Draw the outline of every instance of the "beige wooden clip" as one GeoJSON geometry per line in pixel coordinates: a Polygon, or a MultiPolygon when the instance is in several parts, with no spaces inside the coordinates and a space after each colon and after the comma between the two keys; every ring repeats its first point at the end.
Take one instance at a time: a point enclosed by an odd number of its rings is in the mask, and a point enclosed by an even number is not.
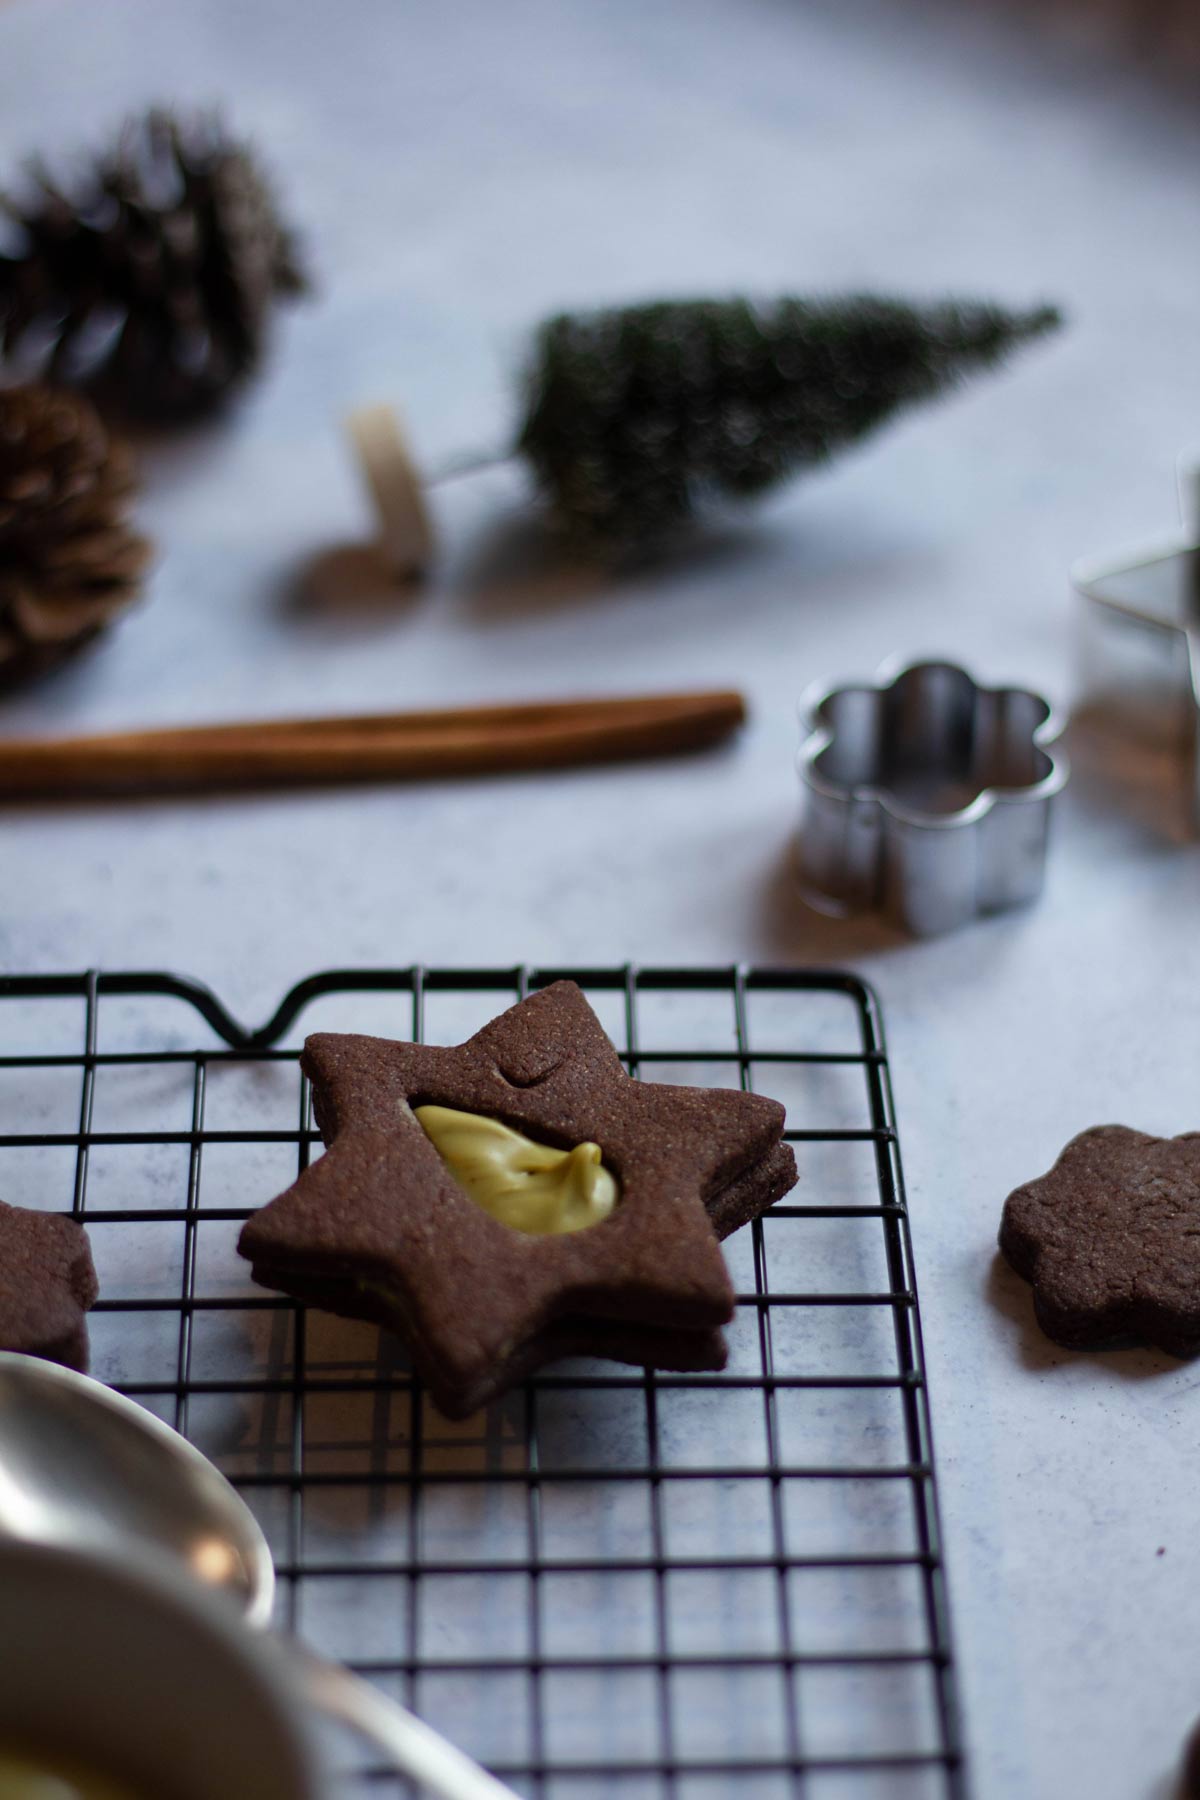
{"type": "Polygon", "coordinates": [[[405,580],[424,574],[433,558],[434,531],[419,475],[408,447],[399,415],[393,407],[379,404],[357,409],[347,416],[346,428],[376,513],[379,550],[390,568],[405,580]]]}

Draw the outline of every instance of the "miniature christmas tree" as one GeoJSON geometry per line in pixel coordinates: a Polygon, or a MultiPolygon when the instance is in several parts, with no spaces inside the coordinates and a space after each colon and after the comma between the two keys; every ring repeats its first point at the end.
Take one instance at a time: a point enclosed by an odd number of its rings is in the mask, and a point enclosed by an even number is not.
{"type": "Polygon", "coordinates": [[[993,305],[949,302],[921,307],[881,298],[858,296],[821,301],[786,297],[761,305],[742,298],[659,303],[553,317],[540,327],[526,381],[526,407],[517,442],[556,521],[581,545],[619,554],[648,547],[689,523],[707,500],[752,498],[868,434],[901,408],[936,396],[1060,323],[1053,307],[1013,313],[993,305]]]}

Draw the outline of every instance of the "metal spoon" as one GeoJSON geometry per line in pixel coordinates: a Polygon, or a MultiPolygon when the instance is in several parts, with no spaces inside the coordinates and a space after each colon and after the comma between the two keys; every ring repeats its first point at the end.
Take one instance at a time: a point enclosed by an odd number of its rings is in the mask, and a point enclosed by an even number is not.
{"type": "MultiPolygon", "coordinates": [[[[152,1545],[180,1559],[201,1583],[227,1591],[241,1606],[251,1627],[266,1628],[271,1619],[275,1577],[269,1546],[254,1516],[230,1484],[194,1446],[143,1408],[87,1377],[23,1355],[0,1352],[0,1534],[35,1541],[112,1551],[152,1545]]],[[[308,1698],[376,1743],[407,1775],[444,1800],[517,1800],[511,1791],[412,1714],[345,1669],[292,1644],[308,1698]]]]}

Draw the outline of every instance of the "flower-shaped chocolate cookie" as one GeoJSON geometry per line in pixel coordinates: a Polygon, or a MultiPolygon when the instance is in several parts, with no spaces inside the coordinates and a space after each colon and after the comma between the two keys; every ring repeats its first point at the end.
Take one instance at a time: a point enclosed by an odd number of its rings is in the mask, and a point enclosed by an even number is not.
{"type": "Polygon", "coordinates": [[[97,1282],[86,1232],[73,1219],[0,1203],[0,1349],[40,1356],[86,1371],[88,1356],[86,1313],[97,1297],[97,1282]]]}
{"type": "Polygon", "coordinates": [[[1162,1139],[1113,1124],[1090,1129],[1070,1141],[1049,1173],[1011,1193],[1004,1207],[999,1246],[1012,1266],[1032,1283],[1035,1312],[1049,1337],[1069,1348],[1108,1348],[1140,1339],[1182,1357],[1200,1352],[1200,1132],[1162,1139]]]}

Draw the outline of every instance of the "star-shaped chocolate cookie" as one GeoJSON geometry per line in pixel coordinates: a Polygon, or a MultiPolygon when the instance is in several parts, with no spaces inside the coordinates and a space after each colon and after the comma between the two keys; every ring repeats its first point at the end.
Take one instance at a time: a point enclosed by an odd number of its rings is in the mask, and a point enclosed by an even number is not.
{"type": "Polygon", "coordinates": [[[83,1371],[88,1367],[86,1313],[97,1297],[98,1287],[86,1232],[71,1218],[0,1203],[0,1350],[40,1356],[83,1371]]]}
{"type": "Polygon", "coordinates": [[[1005,1203],[999,1245],[1010,1264],[1032,1284],[1036,1317],[1049,1337],[1069,1348],[1110,1348],[1137,1338],[1184,1357],[1200,1353],[1200,1132],[1164,1139],[1110,1124],[1085,1131],[1069,1142],[1048,1174],[1014,1191],[1005,1203]]]}
{"type": "Polygon", "coordinates": [[[343,1313],[377,1319],[401,1333],[438,1406],[449,1416],[464,1416],[542,1363],[564,1354],[589,1353],[677,1368],[720,1368],[725,1358],[720,1326],[732,1316],[733,1294],[717,1239],[769,1205],[795,1183],[795,1160],[782,1139],[784,1108],[762,1095],[645,1083],[629,1077],[581,991],[560,981],[514,1006],[463,1045],[447,1048],[325,1033],[308,1038],[302,1058],[328,1153],[245,1225],[238,1245],[260,1282],[343,1313]],[[485,1156],[509,1154],[504,1141],[517,1132],[515,1158],[563,1165],[546,1179],[584,1179],[602,1163],[616,1203],[600,1223],[539,1236],[492,1216],[443,1157],[429,1133],[446,1122],[483,1129],[485,1156]]]}

